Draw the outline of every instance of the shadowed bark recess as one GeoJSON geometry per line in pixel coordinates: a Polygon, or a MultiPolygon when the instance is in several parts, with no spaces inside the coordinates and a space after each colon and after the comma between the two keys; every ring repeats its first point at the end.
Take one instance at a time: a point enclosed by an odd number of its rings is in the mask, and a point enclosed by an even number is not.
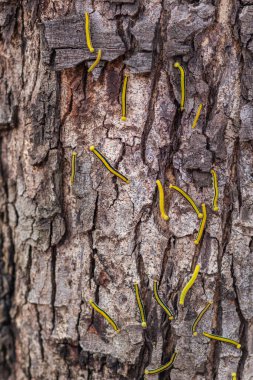
{"type": "Polygon", "coordinates": [[[253,380],[253,242],[253,0],[43,0],[1,0],[0,5],[0,285],[0,380],[81,380],[144,379],[144,368],[155,368],[169,361],[174,351],[179,352],[173,367],[152,379],[185,380],[230,380],[233,371],[239,380],[253,380]],[[186,200],[174,190],[169,188],[170,183],[181,187],[195,200],[199,208],[205,202],[207,210],[207,225],[200,245],[194,245],[200,221],[186,200]],[[95,146],[117,170],[130,180],[128,184],[113,176],[88,148],[95,146]],[[181,291],[197,264],[201,266],[199,276],[186,298],[184,307],[178,304],[181,291]],[[142,329],[133,286],[134,281],[138,281],[147,319],[147,330],[142,329]],[[205,331],[240,341],[242,349],[208,340],[200,332],[205,331]],[[177,317],[172,322],[153,297],[153,280],[159,280],[159,295],[177,317]],[[119,334],[88,304],[91,298],[112,317],[122,330],[119,334]],[[174,67],[176,61],[184,67],[186,79],[186,96],[184,112],[180,111],[180,71],[174,67]],[[127,90],[127,121],[121,121],[121,92],[125,74],[129,75],[127,90]],[[164,185],[165,209],[170,218],[167,222],[160,217],[157,178],[164,185]],[[217,172],[219,188],[219,212],[213,212],[212,168],[217,172]],[[198,337],[192,336],[191,327],[198,314],[211,299],[213,304],[198,326],[198,337]],[[89,12],[91,37],[96,52],[90,53],[86,45],[84,12],[89,12]],[[76,179],[71,187],[71,156],[76,151],[76,179]],[[101,62],[91,73],[86,72],[96,58],[98,49],[102,50],[101,62]],[[195,129],[191,128],[200,103],[204,106],[195,129]]]}

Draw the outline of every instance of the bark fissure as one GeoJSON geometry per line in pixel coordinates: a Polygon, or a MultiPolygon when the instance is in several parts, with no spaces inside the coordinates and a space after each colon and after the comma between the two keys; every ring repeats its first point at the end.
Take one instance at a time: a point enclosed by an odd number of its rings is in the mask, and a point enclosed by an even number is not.
{"type": "Polygon", "coordinates": [[[52,286],[51,295],[51,299],[52,317],[52,327],[51,332],[53,332],[55,327],[55,308],[56,290],[57,286],[56,277],[56,271],[57,255],[57,251],[56,247],[53,247],[51,251],[51,288],[52,286]]]}

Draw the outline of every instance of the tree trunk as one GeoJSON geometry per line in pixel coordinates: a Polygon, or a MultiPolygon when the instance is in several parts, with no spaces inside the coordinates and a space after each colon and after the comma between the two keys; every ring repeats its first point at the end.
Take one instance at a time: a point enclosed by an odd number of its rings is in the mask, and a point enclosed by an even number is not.
{"type": "Polygon", "coordinates": [[[253,239],[253,148],[253,95],[252,68],[253,0],[109,0],[51,0],[1,0],[0,97],[0,203],[0,378],[4,380],[59,379],[144,379],[144,368],[155,368],[169,361],[175,350],[178,354],[173,367],[153,379],[187,380],[229,380],[233,371],[240,380],[253,380],[253,239]],[[207,225],[200,245],[194,245],[200,222],[191,207],[179,193],[169,188],[169,183],[181,187],[200,205],[205,202],[207,209],[207,225]],[[87,50],[84,28],[84,11],[90,12],[91,36],[96,50],[102,48],[102,61],[91,74],[86,71],[97,56],[87,50]],[[89,149],[93,144],[113,166],[130,180],[128,184],[113,176],[89,149]],[[133,281],[138,282],[147,318],[147,329],[143,331],[133,288],[133,281]],[[201,266],[196,282],[187,295],[184,307],[178,304],[181,292],[197,264],[201,266]],[[159,281],[159,295],[174,312],[176,317],[172,322],[153,298],[153,282],[159,281]],[[91,298],[111,316],[122,330],[119,334],[89,305],[91,298]],[[241,342],[241,349],[210,340],[202,335],[203,330],[241,342]],[[186,79],[185,110],[180,110],[180,72],[173,64],[178,61],[184,67],[186,79]],[[161,179],[165,193],[165,210],[171,218],[165,222],[160,215],[156,179],[161,179]],[[121,93],[125,73],[129,74],[127,93],[127,121],[121,121],[121,93]],[[214,303],[198,326],[198,337],[192,336],[191,327],[198,314],[210,299],[214,303]],[[219,212],[213,211],[212,167],[217,173],[219,190],[219,212]],[[77,152],[75,181],[71,187],[71,156],[73,151],[77,152]],[[195,129],[190,128],[201,102],[203,109],[195,129]]]}

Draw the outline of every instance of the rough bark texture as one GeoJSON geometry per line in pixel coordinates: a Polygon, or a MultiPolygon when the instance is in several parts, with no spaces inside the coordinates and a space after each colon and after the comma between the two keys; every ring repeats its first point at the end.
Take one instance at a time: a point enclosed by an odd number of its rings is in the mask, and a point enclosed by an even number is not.
{"type": "Polygon", "coordinates": [[[179,354],[173,369],[153,378],[175,380],[230,380],[232,372],[236,372],[240,380],[253,380],[253,144],[253,0],[112,0],[108,1],[96,0],[0,0],[1,45],[0,52],[0,349],[0,380],[62,379],[142,379],[145,367],[156,367],[167,361],[176,349],[179,354]],[[211,342],[202,336],[192,337],[191,326],[197,314],[211,298],[215,303],[201,323],[201,328],[242,342],[242,350],[223,344],[211,342]],[[200,204],[207,203],[208,221],[203,240],[198,247],[193,242],[200,224],[195,214],[180,195],[167,189],[170,182],[185,189],[200,204]],[[83,18],[84,11],[91,13],[91,32],[95,47],[104,49],[101,63],[92,74],[87,75],[87,68],[95,58],[86,48],[83,18]],[[132,181],[128,185],[113,177],[88,149],[91,144],[101,150],[114,166],[132,181]],[[201,271],[195,285],[188,295],[184,309],[178,306],[179,293],[197,263],[201,263],[201,271]],[[176,313],[177,319],[171,323],[152,297],[153,279],[159,279],[161,296],[176,313]],[[139,281],[148,320],[148,330],[142,331],[133,289],[133,280],[139,281]],[[88,303],[90,297],[113,316],[123,330],[117,335],[100,316],[92,311],[88,303]],[[160,218],[155,181],[159,178],[164,184],[169,223],[160,218]],[[173,67],[176,60],[185,67],[187,92],[184,113],[179,111],[180,91],[179,71],[173,67]],[[128,116],[126,123],[120,121],[121,112],[120,97],[123,77],[126,72],[130,73],[127,96],[128,116]],[[213,192],[210,173],[212,167],[216,168],[219,179],[219,213],[212,212],[213,192]],[[74,186],[70,187],[71,153],[77,151],[77,171],[74,186]],[[200,102],[205,105],[196,129],[192,130],[191,125],[200,102]]]}

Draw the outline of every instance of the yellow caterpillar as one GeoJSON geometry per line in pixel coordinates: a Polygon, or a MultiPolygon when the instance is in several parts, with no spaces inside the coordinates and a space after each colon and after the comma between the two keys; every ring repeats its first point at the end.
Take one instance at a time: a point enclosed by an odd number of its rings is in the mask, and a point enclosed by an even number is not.
{"type": "Polygon", "coordinates": [[[89,13],[85,12],[85,24],[86,38],[86,42],[89,50],[93,53],[94,51],[94,49],[92,45],[90,34],[90,26],[89,17],[89,13]]]}
{"type": "Polygon", "coordinates": [[[209,302],[208,302],[204,309],[201,311],[195,320],[192,327],[192,334],[195,336],[199,335],[198,334],[196,330],[198,324],[204,315],[208,310],[212,304],[213,302],[211,301],[209,302]]]}
{"type": "Polygon", "coordinates": [[[170,183],[169,188],[170,188],[175,190],[179,192],[190,204],[196,213],[199,219],[203,218],[203,215],[199,210],[197,206],[193,200],[185,191],[178,187],[171,184],[170,183]]]}
{"type": "Polygon", "coordinates": [[[185,98],[185,73],[183,68],[178,61],[174,65],[174,67],[179,69],[181,77],[181,97],[180,108],[182,112],[184,110],[185,98]]]}
{"type": "Polygon", "coordinates": [[[202,207],[203,217],[201,221],[197,237],[194,242],[196,246],[197,245],[200,243],[201,238],[202,238],[206,223],[207,216],[206,207],[204,203],[203,202],[202,207]]]}
{"type": "Polygon", "coordinates": [[[218,184],[217,175],[216,173],[213,169],[209,172],[211,172],[213,181],[214,194],[213,203],[213,209],[214,211],[218,211],[219,210],[218,203],[218,195],[219,197],[218,188],[218,184]]]}
{"type": "Polygon", "coordinates": [[[237,380],[237,375],[234,371],[231,375],[232,375],[232,380],[237,380]]]}
{"type": "Polygon", "coordinates": [[[126,121],[126,95],[128,79],[128,75],[125,75],[123,84],[122,95],[122,115],[121,119],[122,121],[126,121]]]}
{"type": "Polygon", "coordinates": [[[223,337],[209,333],[205,332],[203,332],[203,335],[208,338],[211,339],[219,341],[233,345],[235,345],[237,349],[239,349],[241,348],[241,344],[236,341],[233,340],[228,338],[223,337]]]}
{"type": "Polygon", "coordinates": [[[161,216],[165,221],[169,220],[169,216],[165,213],[164,206],[164,193],[162,185],[159,179],[158,181],[157,179],[156,183],[158,187],[159,193],[159,204],[161,216]]]}
{"type": "Polygon", "coordinates": [[[200,265],[198,264],[197,264],[194,271],[192,276],[188,283],[186,284],[181,293],[180,298],[179,304],[182,305],[184,305],[184,303],[186,295],[190,289],[193,285],[198,275],[200,269],[200,265]]]}
{"type": "Polygon", "coordinates": [[[93,64],[89,67],[88,72],[88,73],[92,72],[95,67],[99,64],[102,54],[102,50],[100,48],[98,51],[97,57],[93,64]]]}
{"type": "Polygon", "coordinates": [[[140,313],[142,323],[141,324],[143,328],[146,328],[147,326],[146,318],[143,304],[142,303],[141,296],[140,298],[138,283],[136,282],[134,282],[134,286],[136,297],[137,302],[140,313]]]}
{"type": "Polygon", "coordinates": [[[109,323],[118,334],[120,331],[119,327],[117,325],[109,315],[95,303],[91,300],[89,300],[90,305],[94,308],[93,309],[103,316],[109,323]]]}
{"type": "Polygon", "coordinates": [[[203,104],[200,104],[198,108],[198,110],[195,117],[192,125],[192,129],[194,129],[196,127],[198,120],[200,116],[201,111],[203,107],[203,104]]]}
{"type": "Polygon", "coordinates": [[[77,153],[75,152],[72,153],[71,168],[72,166],[71,176],[70,181],[72,186],[74,184],[76,169],[76,159],[77,153]]]}
{"type": "Polygon", "coordinates": [[[172,356],[170,360],[170,361],[163,365],[155,369],[149,369],[151,370],[146,369],[144,372],[145,375],[151,375],[155,374],[160,373],[170,368],[174,362],[176,358],[177,354],[177,352],[174,352],[172,356]]]}
{"type": "Polygon", "coordinates": [[[124,176],[112,167],[103,155],[93,146],[91,146],[90,149],[102,162],[107,169],[114,175],[118,177],[123,181],[127,183],[130,183],[130,181],[124,176]]]}
{"type": "Polygon", "coordinates": [[[163,309],[169,317],[169,320],[173,320],[174,318],[174,316],[172,312],[167,305],[165,305],[163,301],[161,299],[158,293],[158,284],[156,280],[154,280],[153,287],[154,295],[157,302],[163,309]]]}

